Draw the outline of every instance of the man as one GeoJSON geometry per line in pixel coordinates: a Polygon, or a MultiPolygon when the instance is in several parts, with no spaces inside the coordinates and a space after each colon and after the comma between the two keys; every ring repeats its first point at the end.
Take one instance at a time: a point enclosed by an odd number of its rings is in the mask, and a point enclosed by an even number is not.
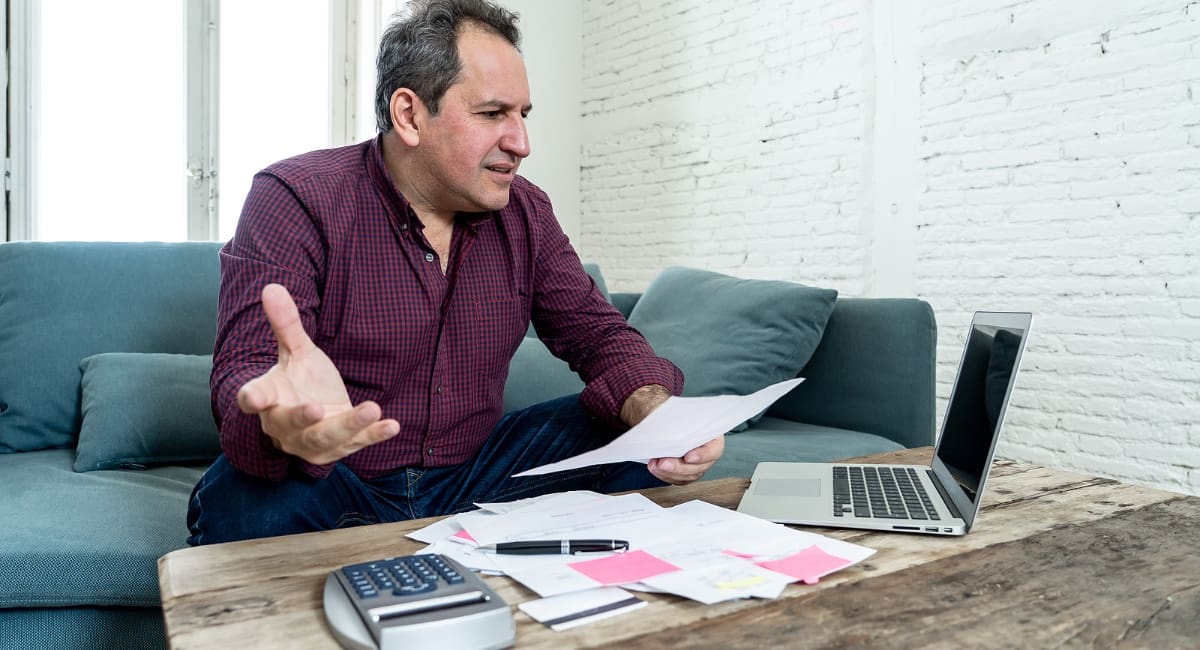
{"type": "Polygon", "coordinates": [[[211,390],[224,453],[199,481],[188,507],[191,545],[452,513],[472,509],[475,502],[509,500],[567,489],[623,490],[697,480],[723,452],[722,437],[676,458],[594,467],[517,480],[511,474],[602,446],[683,388],[679,369],[655,354],[594,287],[554,217],[546,195],[516,173],[530,150],[524,121],[532,108],[514,15],[483,0],[434,0],[420,3],[385,32],[378,57],[377,138],[359,145],[307,154],[273,165],[256,176],[234,237],[221,251],[222,277],[211,390]],[[531,320],[544,343],[571,363],[587,383],[584,393],[502,416],[502,396],[509,363],[531,320]]]}

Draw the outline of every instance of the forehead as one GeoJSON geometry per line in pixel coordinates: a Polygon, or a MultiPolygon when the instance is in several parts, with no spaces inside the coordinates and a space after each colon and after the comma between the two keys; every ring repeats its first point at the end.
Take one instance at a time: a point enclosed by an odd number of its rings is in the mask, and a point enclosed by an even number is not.
{"type": "Polygon", "coordinates": [[[480,96],[475,99],[500,100],[517,105],[529,104],[529,87],[524,61],[519,51],[503,37],[497,33],[476,27],[466,26],[460,32],[458,39],[458,49],[462,67],[458,81],[452,87],[469,96],[480,96]]]}

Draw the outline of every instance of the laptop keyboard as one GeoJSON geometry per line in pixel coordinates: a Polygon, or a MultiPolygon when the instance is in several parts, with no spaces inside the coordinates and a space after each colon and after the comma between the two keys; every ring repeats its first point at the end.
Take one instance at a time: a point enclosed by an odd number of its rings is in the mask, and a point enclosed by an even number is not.
{"type": "Polygon", "coordinates": [[[928,520],[940,520],[938,514],[919,479],[915,469],[883,466],[833,466],[833,486],[834,516],[852,515],[856,517],[873,518],[928,520]]]}

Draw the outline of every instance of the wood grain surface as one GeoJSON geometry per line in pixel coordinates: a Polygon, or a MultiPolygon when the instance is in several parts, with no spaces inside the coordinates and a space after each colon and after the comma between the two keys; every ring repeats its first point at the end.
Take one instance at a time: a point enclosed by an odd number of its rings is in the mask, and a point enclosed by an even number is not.
{"type": "MultiPolygon", "coordinates": [[[[514,608],[519,648],[619,647],[628,648],[792,647],[796,648],[1027,647],[1200,648],[1200,498],[1002,460],[994,465],[980,516],[970,535],[955,538],[845,530],[809,529],[873,548],[878,552],[863,563],[826,577],[816,585],[791,585],[779,599],[737,601],[708,606],[670,595],[638,594],[649,606],[632,613],[564,632],[554,632],[517,611],[514,605],[537,596],[508,578],[491,576],[486,580],[514,608]]],[[[159,575],[168,638],[172,648],[338,648],[324,620],[321,601],[324,576],[341,565],[416,552],[422,545],[403,536],[433,521],[421,520],[177,550],[159,559],[159,575]]],[[[734,509],[749,479],[724,479],[644,492],[659,504],[669,506],[695,499],[734,509]]],[[[923,448],[870,457],[871,462],[926,462],[930,452],[923,448]]]]}

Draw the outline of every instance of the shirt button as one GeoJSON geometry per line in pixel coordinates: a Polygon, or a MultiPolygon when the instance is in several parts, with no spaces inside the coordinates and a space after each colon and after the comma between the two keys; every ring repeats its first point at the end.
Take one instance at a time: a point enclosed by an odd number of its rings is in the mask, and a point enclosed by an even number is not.
{"type": "Polygon", "coordinates": [[[431,253],[427,253],[425,257],[426,261],[429,262],[433,262],[435,258],[435,256],[431,253]]]}
{"type": "Polygon", "coordinates": [[[406,231],[408,228],[407,224],[401,224],[399,227],[401,231],[406,231]]]}
{"type": "Polygon", "coordinates": [[[431,456],[435,454],[435,448],[431,447],[427,449],[427,454],[431,456]]]}
{"type": "Polygon", "coordinates": [[[437,385],[435,392],[438,394],[442,394],[443,390],[443,386],[439,385],[438,387],[437,385]]]}

